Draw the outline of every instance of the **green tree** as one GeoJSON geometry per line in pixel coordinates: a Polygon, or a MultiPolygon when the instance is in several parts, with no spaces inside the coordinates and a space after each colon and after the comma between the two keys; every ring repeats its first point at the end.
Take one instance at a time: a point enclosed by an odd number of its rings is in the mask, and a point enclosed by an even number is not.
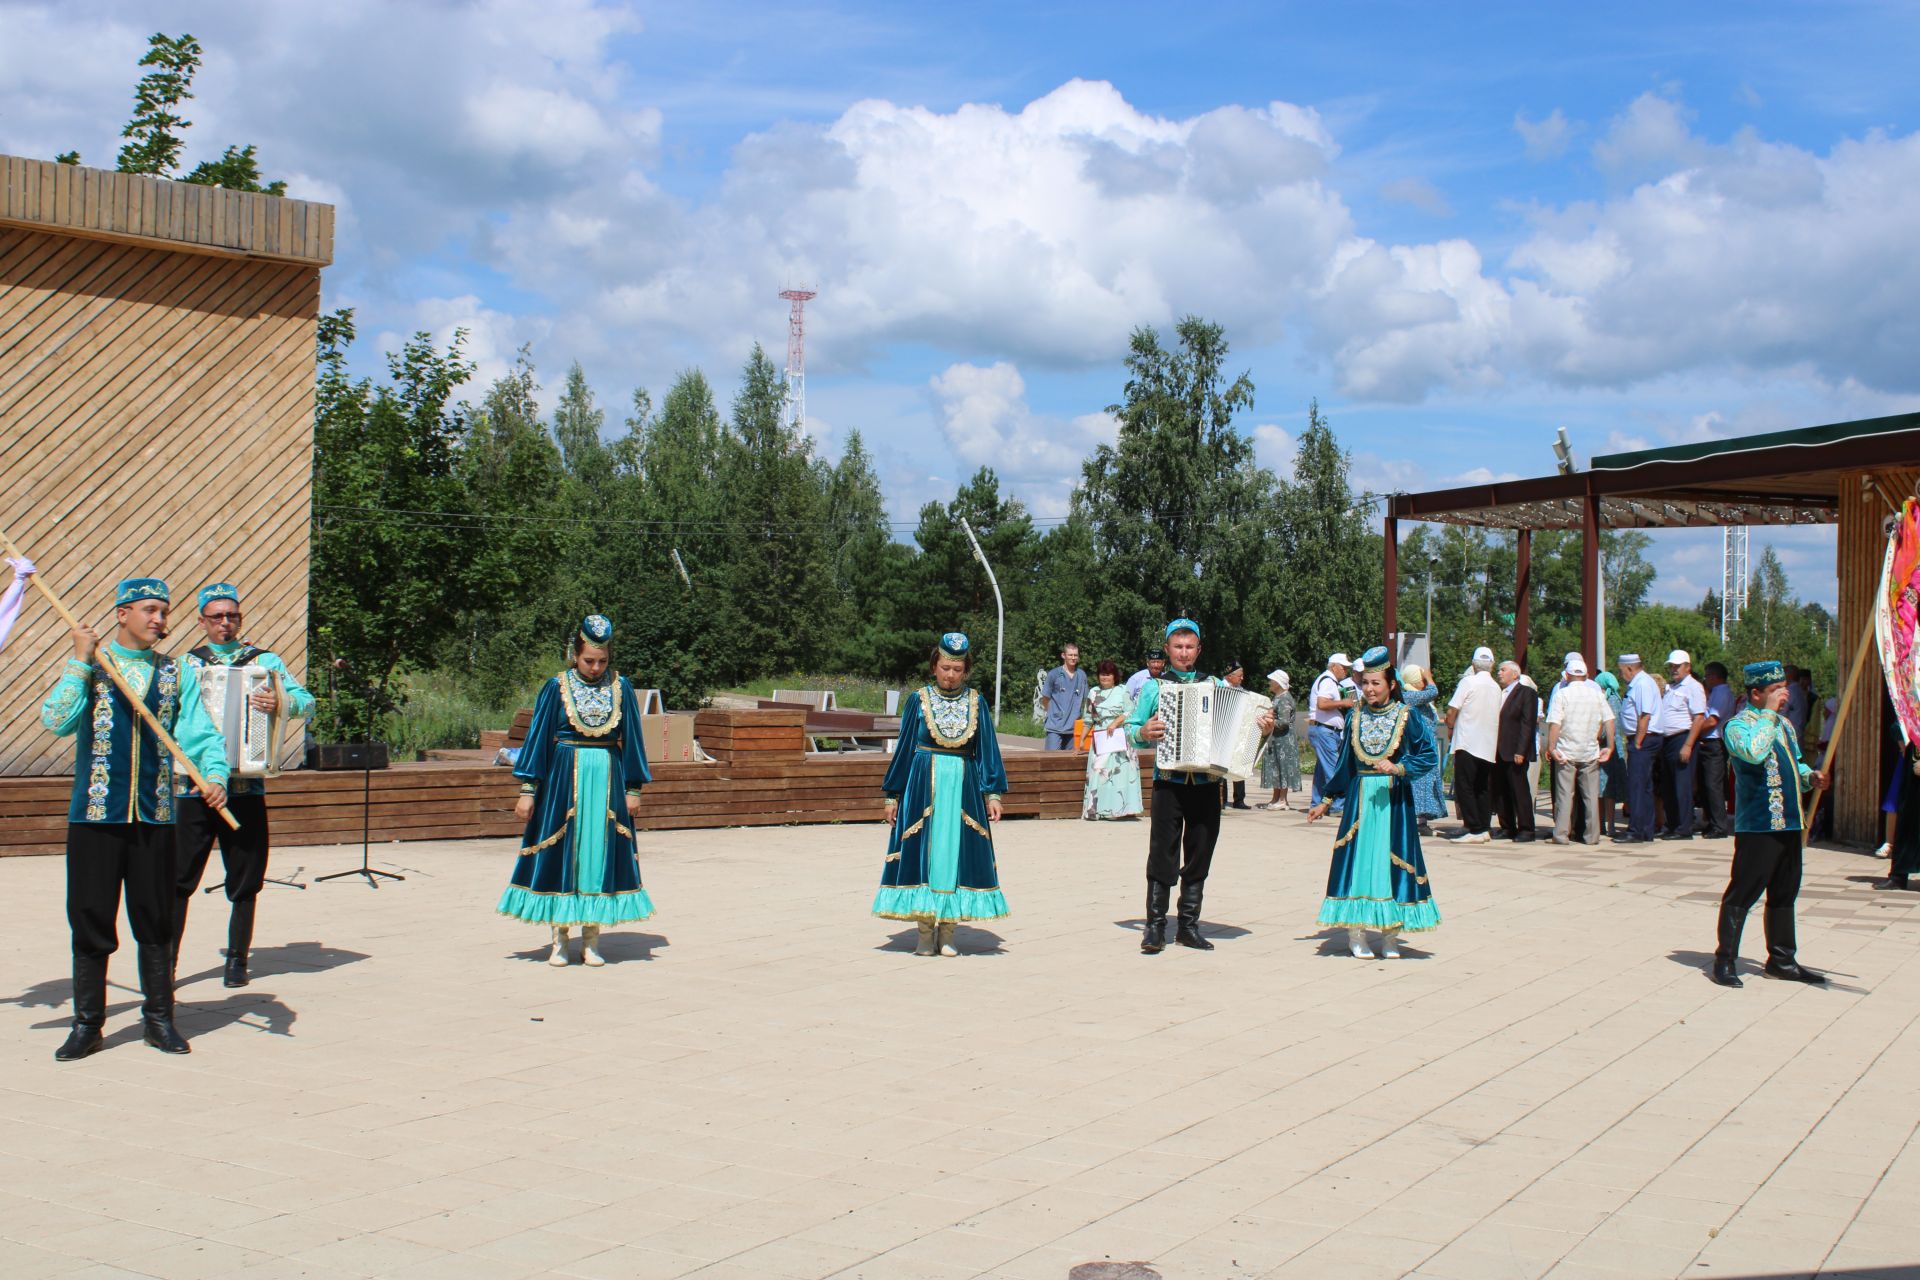
{"type": "Polygon", "coordinates": [[[873,676],[889,675],[915,665],[921,638],[912,633],[902,615],[904,597],[911,584],[912,550],[893,539],[878,475],[859,431],[850,431],[840,457],[826,472],[826,516],[834,579],[842,604],[842,621],[827,659],[836,671],[873,676]]]}
{"type": "Polygon", "coordinates": [[[313,728],[324,741],[357,739],[370,708],[361,691],[371,688],[371,714],[384,717],[400,703],[392,678],[399,669],[431,670],[446,661],[448,643],[459,634],[459,612],[490,586],[467,571],[472,541],[465,488],[456,470],[466,422],[451,396],[472,375],[461,331],[443,353],[421,332],[388,357],[388,382],[354,381],[346,372],[346,352],[354,337],[351,310],[324,316],[319,323],[313,482],[315,520],[310,581],[310,652],[315,668],[330,673],[313,728]]]}
{"type": "MultiPolygon", "coordinates": [[[[171,179],[177,177],[185,143],[184,132],[192,123],[181,114],[182,103],[193,97],[192,81],[202,63],[203,49],[189,33],[174,37],[155,32],[138,66],[156,68],[139,79],[134,92],[134,113],[121,132],[126,141],[117,155],[117,171],[171,179]]],[[[278,196],[285,195],[285,181],[262,184],[255,145],[229,146],[217,160],[202,161],[179,180],[189,183],[278,196]]],[[[57,154],[56,162],[76,166],[82,161],[77,149],[57,154]]]]}
{"type": "Polygon", "coordinates": [[[1370,507],[1356,498],[1349,481],[1350,461],[1315,402],[1310,404],[1308,426],[1299,439],[1292,481],[1280,490],[1274,579],[1285,587],[1273,606],[1272,638],[1265,650],[1314,670],[1337,648],[1356,654],[1377,643],[1384,631],[1380,588],[1381,542],[1370,526],[1370,507]]]}
{"type": "Polygon", "coordinates": [[[605,415],[598,407],[581,365],[576,361],[569,367],[564,388],[554,413],[553,433],[566,469],[572,478],[591,487],[602,479],[610,462],[601,438],[605,415]]]}
{"type": "Polygon", "coordinates": [[[1222,327],[1189,315],[1177,324],[1173,348],[1164,347],[1157,332],[1144,326],[1132,333],[1123,401],[1107,409],[1120,423],[1114,444],[1099,446],[1085,462],[1073,509],[1092,531],[1102,590],[1090,625],[1130,647],[1143,646],[1175,615],[1190,615],[1201,623],[1209,652],[1220,658],[1253,643],[1269,628],[1255,610],[1246,586],[1266,577],[1266,536],[1274,521],[1274,477],[1255,463],[1251,442],[1234,427],[1235,416],[1253,406],[1254,386],[1247,372],[1229,380],[1225,372],[1229,347],[1222,327]]]}
{"type": "MultiPolygon", "coordinates": [[[[1021,629],[1028,623],[1028,592],[1035,573],[1039,544],[1026,506],[1002,492],[994,470],[982,466],[959,490],[949,504],[927,503],[922,509],[915,537],[920,553],[913,565],[914,586],[900,603],[900,615],[909,639],[905,667],[889,674],[906,677],[923,670],[937,636],[948,630],[966,631],[974,644],[976,686],[990,690],[998,658],[998,620],[993,589],[960,523],[964,519],[972,528],[998,580],[1005,605],[1009,662],[1005,668],[1008,689],[1021,687],[1013,656],[1030,654],[1021,629]]],[[[1068,637],[1035,637],[1031,642],[1043,649],[1068,637]]]]}

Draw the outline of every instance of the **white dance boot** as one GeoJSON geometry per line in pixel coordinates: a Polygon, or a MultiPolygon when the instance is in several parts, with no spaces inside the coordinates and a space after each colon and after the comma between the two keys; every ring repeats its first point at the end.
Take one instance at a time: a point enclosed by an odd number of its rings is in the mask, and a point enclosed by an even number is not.
{"type": "Polygon", "coordinates": [[[582,930],[582,957],[584,964],[590,967],[601,967],[606,963],[599,950],[600,927],[596,925],[583,925],[582,930]]]}
{"type": "Polygon", "coordinates": [[[952,922],[942,922],[938,928],[939,952],[942,956],[949,957],[958,956],[959,952],[952,942],[955,926],[952,922]]]}
{"type": "Polygon", "coordinates": [[[1397,945],[1398,928],[1383,930],[1381,937],[1381,959],[1397,959],[1402,957],[1397,945]]]}
{"type": "Polygon", "coordinates": [[[554,926],[552,932],[552,949],[547,961],[550,966],[559,967],[566,967],[570,962],[568,951],[569,939],[569,930],[567,926],[554,926]]]}
{"type": "Polygon", "coordinates": [[[1357,959],[1371,959],[1375,957],[1367,942],[1365,930],[1350,927],[1347,931],[1350,954],[1357,959]]]}
{"type": "Polygon", "coordinates": [[[920,920],[918,924],[918,941],[915,952],[916,956],[932,956],[938,953],[935,938],[935,928],[933,922],[928,920],[920,920]]]}

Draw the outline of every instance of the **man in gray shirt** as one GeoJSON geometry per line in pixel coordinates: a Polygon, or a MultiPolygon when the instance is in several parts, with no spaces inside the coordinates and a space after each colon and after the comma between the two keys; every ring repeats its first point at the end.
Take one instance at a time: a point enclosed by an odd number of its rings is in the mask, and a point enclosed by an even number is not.
{"type": "Polygon", "coordinates": [[[1046,703],[1044,727],[1046,750],[1069,750],[1073,748],[1075,722],[1081,716],[1088,695],[1089,683],[1085,672],[1079,669],[1079,651],[1077,645],[1069,642],[1061,650],[1062,664],[1048,672],[1042,686],[1042,695],[1046,703]]]}

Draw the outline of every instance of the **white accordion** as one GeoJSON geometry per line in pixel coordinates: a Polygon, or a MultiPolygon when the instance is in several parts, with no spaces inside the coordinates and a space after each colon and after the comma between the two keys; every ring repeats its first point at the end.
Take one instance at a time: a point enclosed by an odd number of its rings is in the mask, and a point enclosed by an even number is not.
{"type": "Polygon", "coordinates": [[[1159,684],[1158,715],[1166,729],[1156,748],[1156,767],[1162,772],[1187,772],[1245,782],[1254,775],[1265,739],[1256,721],[1272,707],[1271,699],[1254,691],[1200,681],[1185,685],[1164,681],[1159,684]]]}
{"type": "Polygon", "coordinates": [[[228,666],[208,664],[201,667],[198,676],[203,704],[224,738],[226,759],[231,777],[278,777],[284,737],[284,717],[280,711],[266,712],[253,707],[247,699],[255,692],[273,692],[278,706],[285,707],[283,680],[277,671],[261,665],[228,666]]]}

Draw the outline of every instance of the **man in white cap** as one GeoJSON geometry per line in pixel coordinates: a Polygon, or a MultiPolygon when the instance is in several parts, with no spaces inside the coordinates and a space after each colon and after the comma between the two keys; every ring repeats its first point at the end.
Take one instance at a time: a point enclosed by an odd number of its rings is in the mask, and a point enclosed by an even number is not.
{"type": "Polygon", "coordinates": [[[1641,657],[1636,653],[1622,653],[1618,659],[1623,686],[1618,728],[1626,739],[1628,834],[1614,837],[1616,843],[1641,843],[1650,841],[1654,834],[1654,764],[1660,752],[1661,736],[1654,728],[1660,705],[1660,693],[1657,685],[1644,669],[1641,657]]]}
{"type": "MultiPolygon", "coordinates": [[[[1311,787],[1311,804],[1319,804],[1324,797],[1324,785],[1339,755],[1346,712],[1355,705],[1355,697],[1344,687],[1352,666],[1350,658],[1343,651],[1330,655],[1326,669],[1315,679],[1309,694],[1309,744],[1315,756],[1311,787]]],[[[1334,797],[1332,813],[1341,812],[1341,798],[1334,797]]]]}
{"type": "Polygon", "coordinates": [[[1670,653],[1667,662],[1669,679],[1655,723],[1655,731],[1662,735],[1661,755],[1665,764],[1665,791],[1666,829],[1660,833],[1662,840],[1689,840],[1693,838],[1694,792],[1693,751],[1706,725],[1707,696],[1703,687],[1691,674],[1690,654],[1677,648],[1670,653]]]}
{"type": "Polygon", "coordinates": [[[1461,843],[1484,843],[1490,840],[1492,786],[1497,750],[1502,691],[1492,674],[1494,658],[1491,650],[1483,645],[1474,651],[1471,666],[1459,682],[1448,706],[1445,721],[1454,750],[1454,793],[1464,830],[1450,840],[1461,843]]]}
{"type": "Polygon", "coordinates": [[[1589,680],[1584,656],[1576,652],[1567,656],[1559,694],[1553,698],[1546,719],[1547,755],[1552,764],[1555,820],[1553,840],[1558,846],[1571,843],[1576,793],[1584,810],[1585,823],[1584,844],[1599,844],[1600,769],[1611,757],[1616,722],[1605,694],[1589,680]]]}

